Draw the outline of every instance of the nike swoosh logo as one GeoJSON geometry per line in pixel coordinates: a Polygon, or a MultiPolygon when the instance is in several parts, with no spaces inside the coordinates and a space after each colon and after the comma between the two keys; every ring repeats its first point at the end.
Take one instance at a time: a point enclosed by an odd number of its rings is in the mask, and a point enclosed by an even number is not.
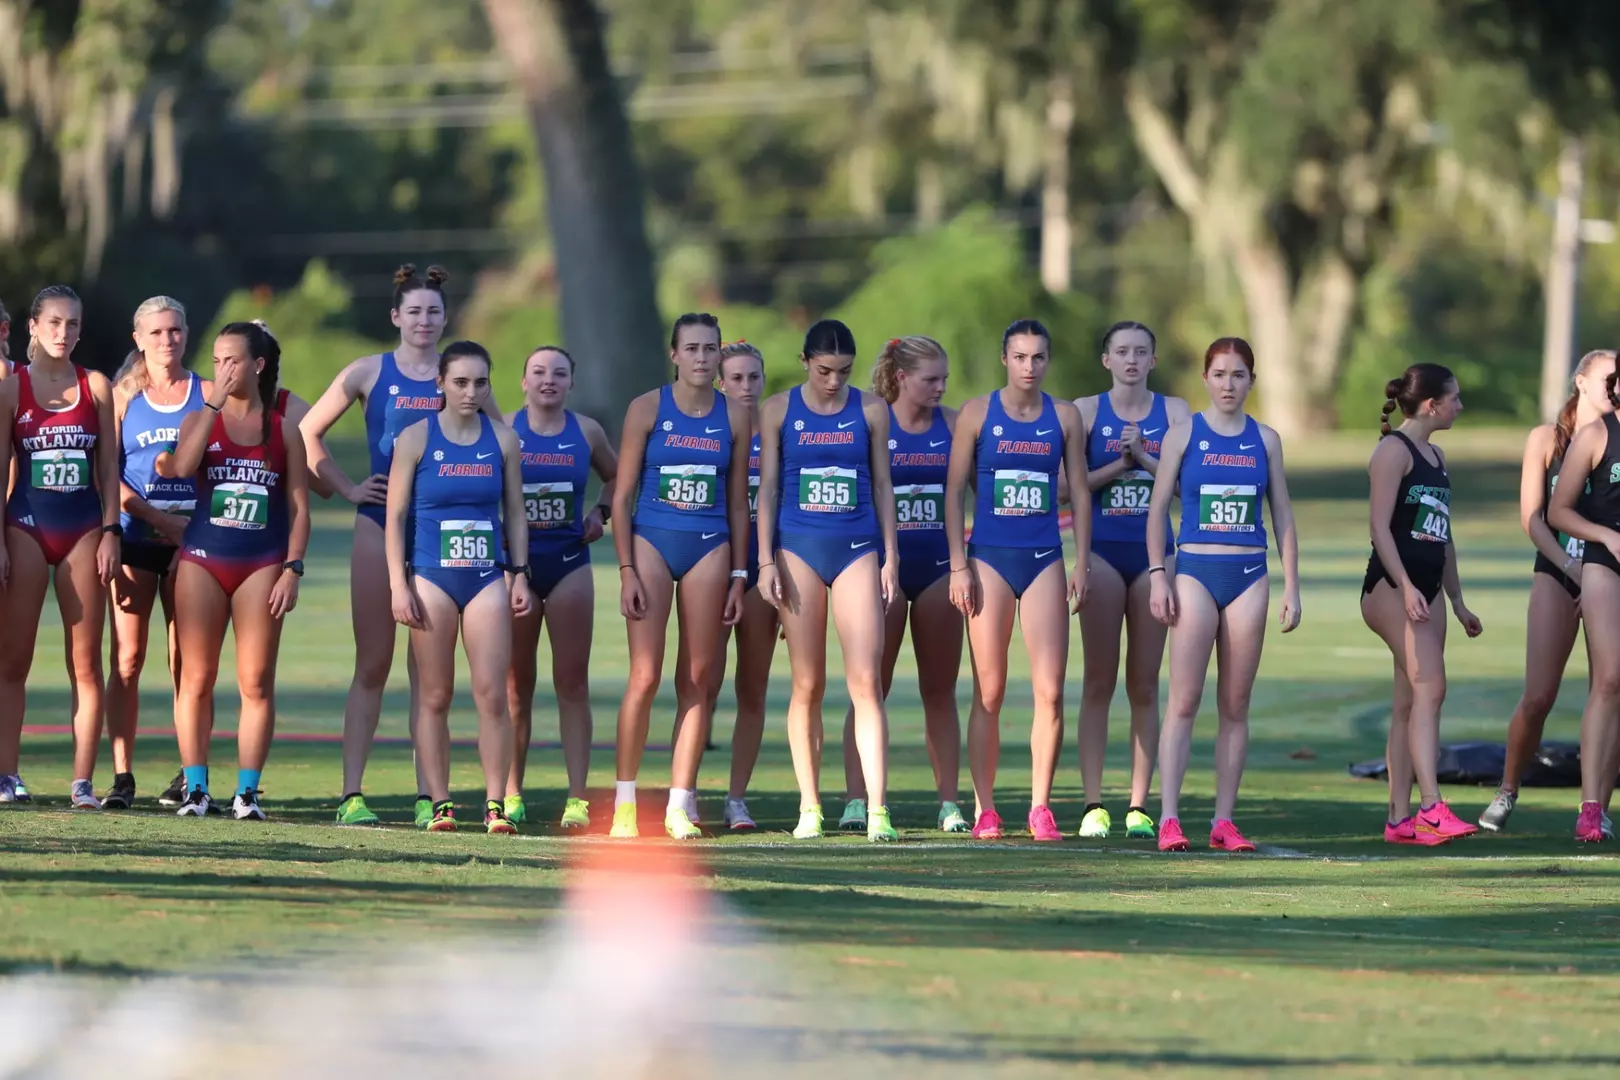
{"type": "Polygon", "coordinates": [[[1039,429],[1035,432],[1037,436],[1043,436],[1051,433],[1054,429],[1039,429]]]}
{"type": "Polygon", "coordinates": [[[936,442],[932,440],[929,444],[930,448],[936,448],[940,446],[945,445],[948,440],[943,440],[936,442]]]}
{"type": "Polygon", "coordinates": [[[724,428],[711,428],[705,427],[705,434],[711,434],[718,433],[724,430],[724,428]]]}
{"type": "Polygon", "coordinates": [[[493,456],[493,453],[483,453],[475,455],[476,459],[481,461],[489,457],[493,456]]]}
{"type": "Polygon", "coordinates": [[[1035,552],[1035,559],[1043,558],[1057,549],[1050,549],[1046,551],[1039,551],[1035,552]]]}
{"type": "Polygon", "coordinates": [[[1253,448],[1257,444],[1239,444],[1239,450],[1245,450],[1253,448]]]}
{"type": "Polygon", "coordinates": [[[580,557],[582,553],[576,552],[575,554],[567,556],[563,556],[561,561],[565,562],[570,562],[580,557]]]}
{"type": "Polygon", "coordinates": [[[562,450],[570,448],[576,444],[570,443],[564,444],[557,444],[557,449],[562,450]]]}
{"type": "Polygon", "coordinates": [[[716,533],[706,533],[701,535],[701,540],[706,540],[714,538],[720,535],[717,531],[716,533]]]}
{"type": "Polygon", "coordinates": [[[950,560],[949,558],[942,560],[936,560],[935,565],[938,566],[945,566],[949,564],[950,560]]]}
{"type": "Polygon", "coordinates": [[[494,571],[484,571],[480,573],[480,578],[487,578],[493,575],[494,571]]]}
{"type": "Polygon", "coordinates": [[[1158,432],[1160,429],[1154,428],[1156,429],[1145,429],[1140,432],[1144,436],[1149,436],[1158,432]]]}
{"type": "Polygon", "coordinates": [[[842,430],[853,425],[856,421],[853,420],[837,424],[838,429],[842,430]]]}
{"type": "Polygon", "coordinates": [[[1243,573],[1247,575],[1258,571],[1262,569],[1264,564],[1258,566],[1250,567],[1244,569],[1243,573]]]}
{"type": "Polygon", "coordinates": [[[852,550],[858,549],[865,546],[869,545],[872,541],[867,541],[863,542],[851,542],[850,546],[852,550]]]}

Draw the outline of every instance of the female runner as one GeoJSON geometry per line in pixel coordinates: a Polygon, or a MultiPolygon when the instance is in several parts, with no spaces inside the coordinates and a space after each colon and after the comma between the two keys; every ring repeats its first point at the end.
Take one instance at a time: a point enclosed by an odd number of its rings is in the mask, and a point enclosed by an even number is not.
{"type": "Polygon", "coordinates": [[[974,676],[974,698],[969,720],[968,751],[976,804],[974,839],[1000,839],[1003,824],[994,802],[994,787],[1000,752],[1000,715],[1006,692],[1009,648],[1015,615],[1022,625],[1034,704],[1030,741],[1032,757],[1032,800],[1026,824],[1038,842],[1062,839],[1048,802],[1063,739],[1063,698],[1068,649],[1068,617],[1084,604],[1087,592],[1087,561],[1081,557],[1066,580],[1054,485],[1061,469],[1067,478],[1077,553],[1089,550],[1089,492],[1084,483],[1084,434],[1079,412],[1069,401],[1055,401],[1041,389],[1051,358],[1051,335],[1038,320],[1014,321],[1003,333],[1002,359],[1009,380],[1003,389],[965,403],[955,422],[944,509],[950,561],[950,598],[966,618],[974,676]],[[971,481],[976,484],[973,544],[965,543],[964,495],[971,481]]]}
{"type": "Polygon", "coordinates": [[[1614,410],[1607,391],[1607,379],[1615,369],[1615,353],[1606,349],[1586,353],[1576,367],[1573,392],[1553,423],[1535,427],[1527,440],[1521,474],[1521,524],[1536,550],[1527,618],[1525,689],[1509,723],[1503,778],[1494,797],[1477,822],[1490,832],[1502,831],[1515,806],[1523,768],[1539,748],[1545,722],[1555,702],[1580,623],[1581,565],[1584,542],[1548,528],[1546,513],[1561,465],[1575,432],[1614,410]]]}
{"type": "Polygon", "coordinates": [[[522,792],[531,735],[539,634],[544,622],[552,654],[552,680],[569,789],[561,819],[563,828],[588,827],[587,780],[593,724],[589,695],[589,663],[593,629],[594,593],[589,546],[603,535],[617,469],[617,455],[599,423],[566,408],[576,362],[561,347],[546,345],[535,349],[526,360],[523,377],[524,407],[507,418],[520,443],[523,503],[528,533],[529,612],[513,619],[512,663],[506,688],[514,735],[513,755],[504,804],[506,816],[516,825],[528,820],[522,792]],[[586,513],[582,507],[591,470],[604,482],[597,504],[586,513]]]}
{"type": "MultiPolygon", "coordinates": [[[[343,746],[343,795],[336,815],[339,824],[366,825],[379,821],[361,795],[363,775],[380,716],[382,697],[392,665],[397,627],[385,608],[391,590],[386,571],[384,506],[394,442],[406,427],[440,410],[438,343],[446,327],[445,270],[432,265],[419,277],[413,264],[404,264],[396,272],[391,318],[401,335],[400,344],[390,352],[358,359],[342,370],[301,423],[313,475],[357,507],[350,576],[351,612],[356,649],[355,671],[345,706],[343,746]],[[330,429],[357,400],[363,407],[371,474],[360,483],[351,482],[321,442],[330,429]]],[[[416,826],[426,828],[433,814],[419,762],[416,826]]],[[[411,678],[410,726],[413,733],[418,712],[417,689],[412,653],[406,654],[411,678]]],[[[501,418],[492,394],[484,397],[484,411],[494,419],[501,418]]]]}
{"type": "MultiPolygon", "coordinates": [[[[949,596],[949,551],[944,524],[944,496],[955,411],[941,406],[949,375],[949,360],[942,346],[929,337],[913,336],[889,341],[878,358],[873,374],[873,391],[889,404],[889,455],[896,510],[900,593],[887,608],[881,685],[886,701],[909,618],[925,727],[925,740],[940,801],[937,825],[944,832],[967,832],[970,827],[957,806],[961,745],[956,689],[962,651],[963,623],[949,596]]],[[[865,790],[855,738],[854,708],[849,709],[844,728],[846,803],[839,829],[860,829],[866,826],[865,790]]]]}
{"type": "MultiPolygon", "coordinates": [[[[743,613],[736,627],[737,666],[735,678],[736,718],[732,736],[729,786],[722,821],[730,831],[750,831],[757,827],[746,804],[746,794],[762,743],[769,676],[779,629],[777,610],[758,591],[757,497],[760,481],[759,399],[764,387],[764,361],[759,349],[743,340],[723,345],[720,352],[720,382],[726,397],[747,407],[752,430],[748,466],[749,534],[743,613]]],[[[725,636],[731,629],[724,627],[721,651],[710,689],[710,716],[714,713],[726,676],[725,636]]],[[[684,638],[678,664],[687,667],[684,638]]],[[[690,816],[698,821],[695,805],[690,816]]]]}
{"type": "MultiPolygon", "coordinates": [[[[1153,839],[1156,826],[1145,811],[1159,740],[1159,678],[1166,638],[1166,627],[1152,616],[1147,569],[1151,560],[1146,543],[1147,514],[1163,439],[1171,426],[1191,419],[1186,400],[1156,394],[1147,388],[1147,377],[1156,365],[1156,340],[1150,329],[1137,322],[1119,322],[1104,334],[1102,363],[1112,376],[1111,391],[1076,401],[1087,433],[1088,488],[1093,492],[1089,601],[1081,615],[1085,675],[1078,720],[1078,745],[1086,808],[1078,834],[1085,838],[1107,838],[1113,821],[1101,801],[1109,712],[1119,673],[1121,628],[1126,634],[1126,689],[1131,711],[1131,794],[1126,820],[1127,837],[1153,839]]],[[[1159,553],[1168,573],[1174,573],[1174,551],[1166,530],[1166,547],[1159,553]]]]}
{"type": "Polygon", "coordinates": [[[99,808],[92,782],[102,723],[102,644],[106,591],[120,559],[119,479],[111,387],[103,375],[74,365],[71,358],[82,328],[82,304],[70,288],[50,285],[36,296],[30,309],[28,366],[0,382],[0,476],[9,476],[15,459],[15,476],[7,504],[4,542],[0,544],[0,802],[30,802],[30,795],[19,774],[20,742],[26,704],[26,690],[50,568],[55,568],[57,602],[66,637],[67,673],[73,693],[74,760],[70,802],[74,808],[99,808]]]}
{"type": "MultiPolygon", "coordinates": [[[[106,689],[107,726],[116,770],[111,788],[102,799],[103,809],[128,809],[136,795],[132,758],[139,711],[139,678],[144,666],[154,605],[161,597],[171,686],[178,688],[178,640],[173,630],[175,606],[175,567],[181,543],[196,501],[193,481],[158,476],[155,462],[177,438],[184,418],[202,409],[213,384],[183,367],[187,330],[185,308],[167,295],[146,299],[133,314],[134,347],[114,380],[114,421],[120,456],[123,535],[120,566],[112,585],[111,651],[113,662],[106,689]]],[[[179,805],[185,794],[182,784],[172,805],[179,805]]]]}
{"type": "MultiPolygon", "coordinates": [[[[1548,504],[1547,523],[1551,528],[1585,542],[1580,575],[1582,622],[1586,637],[1591,675],[1589,692],[1581,723],[1581,803],[1575,830],[1576,841],[1596,843],[1608,838],[1604,812],[1613,794],[1617,756],[1615,717],[1620,710],[1620,422],[1611,408],[1598,422],[1578,428],[1567,450],[1548,504]]],[[[1617,373],[1610,372],[1604,384],[1612,405],[1620,405],[1617,373]]]]}
{"type": "Polygon", "coordinates": [[[758,512],[760,594],[778,609],[788,645],[793,684],[788,716],[789,741],[800,794],[800,817],[792,835],[803,840],[823,835],[819,790],[827,626],[830,608],[843,653],[847,687],[855,712],[855,735],[872,805],[866,826],[869,841],[897,840],[886,803],[887,720],[881,687],[884,611],[898,593],[898,551],[888,452],[888,409],[884,402],[847,385],[857,351],[853,336],[845,324],[826,318],[809,327],[800,359],[807,373],[804,384],[768,398],[761,410],[761,477],[758,512]]]}
{"type": "Polygon", "coordinates": [[[621,441],[621,472],[640,481],[614,485],[613,515],[634,525],[614,532],[621,579],[621,609],[626,621],[632,668],[618,717],[617,776],[612,837],[638,836],[635,784],[647,738],[651,708],[662,674],[667,624],[678,585],[680,634],[687,663],[676,670],[677,721],[665,829],[673,839],[691,839],[702,835],[693,819],[697,776],[710,726],[711,685],[724,648],[723,630],[739,620],[746,577],[747,467],[750,426],[747,406],[728,399],[713,386],[719,366],[720,330],[712,314],[685,314],[675,321],[669,354],[676,368],[675,382],[636,397],[627,411],[621,441]]]}
{"type": "Polygon", "coordinates": [[[277,340],[258,323],[237,322],[223,327],[213,346],[214,381],[203,408],[182,420],[178,439],[154,463],[160,477],[194,478],[197,507],[184,531],[175,585],[179,672],[175,717],[187,790],[178,815],[202,817],[213,808],[208,775],[209,748],[214,724],[213,698],[227,622],[234,628],[241,709],[238,724],[238,779],[231,811],[236,820],[265,820],[259,801],[261,778],[273,737],[275,675],[284,616],[295,607],[310,527],[305,449],[294,421],[275,412],[280,353],[277,340]]]}
{"type": "Polygon", "coordinates": [[[1417,364],[1387,384],[1382,437],[1370,461],[1370,524],[1373,548],[1360,599],[1364,621],[1387,643],[1395,659],[1396,677],[1387,758],[1391,800],[1384,838],[1391,843],[1434,845],[1477,832],[1477,826],[1461,821],[1440,798],[1437,776],[1440,713],[1446,691],[1444,659],[1446,620],[1431,618],[1431,608],[1443,587],[1469,637],[1479,636],[1483,627],[1463,602],[1450,526],[1451,490],[1443,453],[1429,441],[1433,432],[1449,429],[1462,409],[1457,382],[1449,370],[1436,364],[1417,364]],[[1418,814],[1411,814],[1410,792],[1415,777],[1422,798],[1418,814]],[[1406,420],[1391,432],[1387,417],[1398,408],[1406,420]]]}
{"type": "Polygon", "coordinates": [[[523,501],[521,450],[516,433],[482,411],[490,394],[491,359],[479,344],[458,340],[440,356],[438,388],[446,408],[406,428],[394,442],[387,499],[387,556],[394,618],[411,629],[411,643],[418,663],[420,714],[414,742],[432,806],[428,831],[454,831],[456,823],[450,798],[448,712],[453,699],[458,626],[470,672],[479,722],[479,753],[486,785],[485,828],[492,835],[517,832],[504,811],[504,796],[511,766],[512,732],[506,681],[512,658],[511,616],[524,617],[532,606],[527,584],[527,527],[523,501]]]}
{"type": "Polygon", "coordinates": [[[1182,509],[1175,570],[1156,560],[1149,567],[1152,614],[1173,631],[1170,642],[1170,697],[1158,750],[1163,784],[1158,849],[1182,852],[1190,847],[1179,822],[1179,799],[1212,648],[1217,644],[1216,800],[1209,847],[1230,852],[1255,851],[1232,820],[1248,746],[1248,710],[1264,639],[1270,587],[1266,568],[1267,540],[1260,507],[1268,503],[1284,569],[1284,597],[1278,619],[1285,634],[1299,625],[1298,544],[1279,435],[1243,412],[1254,379],[1254,355],[1246,341],[1230,336],[1211,343],[1204,357],[1204,376],[1212,407],[1173,427],[1164,440],[1149,507],[1145,544],[1150,554],[1168,551],[1168,505],[1179,489],[1182,509]]]}

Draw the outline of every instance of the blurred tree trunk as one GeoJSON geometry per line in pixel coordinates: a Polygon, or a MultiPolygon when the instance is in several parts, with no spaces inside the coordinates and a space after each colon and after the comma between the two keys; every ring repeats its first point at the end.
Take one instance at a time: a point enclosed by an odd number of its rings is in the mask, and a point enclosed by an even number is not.
{"type": "Polygon", "coordinates": [[[1072,284],[1073,242],[1069,192],[1070,172],[1070,144],[1075,122],[1072,78],[1066,72],[1053,75],[1048,82],[1043,153],[1042,215],[1040,264],[1042,282],[1046,290],[1057,295],[1069,292],[1072,284]]]}
{"type": "Polygon", "coordinates": [[[624,103],[606,53],[603,16],[593,0],[482,0],[493,34],[513,71],[544,165],[548,223],[553,237],[561,292],[561,324],[565,343],[577,357],[575,402],[580,410],[598,418],[616,437],[628,399],[663,380],[666,366],[651,254],[645,231],[642,187],[624,103]]]}

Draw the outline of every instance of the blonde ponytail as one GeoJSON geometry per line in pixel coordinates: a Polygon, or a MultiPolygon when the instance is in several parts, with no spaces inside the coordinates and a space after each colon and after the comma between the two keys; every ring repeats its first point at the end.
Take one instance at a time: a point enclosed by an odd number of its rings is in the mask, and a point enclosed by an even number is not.
{"type": "Polygon", "coordinates": [[[899,372],[913,372],[922,361],[932,359],[948,359],[946,352],[939,342],[924,335],[913,335],[902,338],[889,339],[875,361],[872,377],[872,390],[891,405],[897,400],[900,392],[899,372]]]}

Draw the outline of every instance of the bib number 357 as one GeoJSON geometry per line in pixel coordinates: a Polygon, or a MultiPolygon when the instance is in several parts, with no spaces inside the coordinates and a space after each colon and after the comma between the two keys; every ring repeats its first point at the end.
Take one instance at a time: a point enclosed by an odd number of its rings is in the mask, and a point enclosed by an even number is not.
{"type": "Polygon", "coordinates": [[[1258,524],[1258,488],[1253,485],[1240,485],[1232,486],[1204,484],[1199,489],[1199,526],[1205,531],[1237,533],[1254,533],[1258,524]]]}

